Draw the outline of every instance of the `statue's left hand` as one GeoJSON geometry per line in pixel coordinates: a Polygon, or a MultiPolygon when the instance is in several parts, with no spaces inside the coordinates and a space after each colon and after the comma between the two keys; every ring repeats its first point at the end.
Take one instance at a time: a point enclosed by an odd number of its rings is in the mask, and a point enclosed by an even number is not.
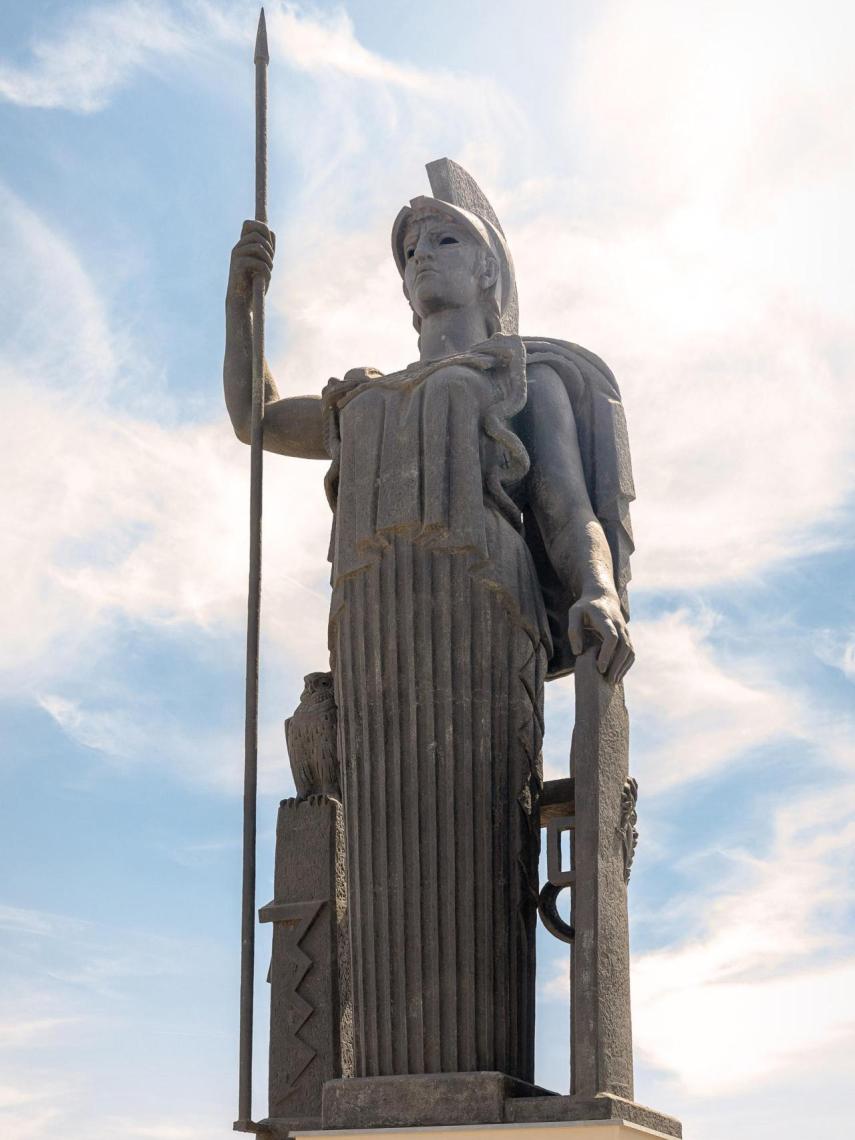
{"type": "Polygon", "coordinates": [[[579,657],[585,649],[585,630],[591,630],[601,642],[597,658],[598,671],[614,684],[622,680],[635,658],[626,623],[616,593],[603,591],[583,594],[569,611],[569,636],[572,652],[579,657]]]}

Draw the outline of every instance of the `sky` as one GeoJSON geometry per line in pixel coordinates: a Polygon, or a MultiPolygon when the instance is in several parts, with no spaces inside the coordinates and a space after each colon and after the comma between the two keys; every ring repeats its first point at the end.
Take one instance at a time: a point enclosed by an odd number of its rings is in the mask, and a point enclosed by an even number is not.
{"type": "MultiPolygon", "coordinates": [[[[641,835],[630,887],[636,1099],[683,1119],[687,1140],[779,1140],[843,1134],[849,1102],[835,1094],[855,1067],[855,600],[854,137],[853,6],[844,2],[594,0],[272,3],[267,5],[270,40],[270,213],[279,252],[269,296],[268,354],[282,394],[313,392],[355,365],[391,371],[415,357],[414,333],[389,248],[389,228],[402,203],[427,190],[424,163],[448,154],[472,171],[495,205],[516,261],[523,333],[575,340],[606,358],[623,386],[637,487],[632,632],[639,660],[626,681],[641,835]]],[[[0,419],[4,427],[0,580],[0,1133],[22,1139],[225,1140],[236,1114],[243,686],[249,451],[234,439],[221,398],[223,303],[229,251],[253,208],[252,49],[258,8],[241,0],[3,0],[0,22],[0,419]]],[[[272,456],[266,461],[258,904],[270,898],[276,802],[292,791],[282,730],[308,671],[325,668],[328,517],[321,464],[272,456]]],[[[561,1092],[568,1084],[567,949],[544,934],[539,943],[537,1081],[561,1092]]],[[[547,687],[546,774],[566,774],[573,682],[547,687]]],[[[267,927],[258,934],[256,1117],[264,1115],[267,927]]]]}

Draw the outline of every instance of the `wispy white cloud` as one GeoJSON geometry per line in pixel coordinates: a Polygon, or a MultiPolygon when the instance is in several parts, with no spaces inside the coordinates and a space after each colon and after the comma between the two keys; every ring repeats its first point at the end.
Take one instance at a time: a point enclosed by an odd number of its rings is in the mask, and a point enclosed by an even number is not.
{"type": "MultiPolygon", "coordinates": [[[[3,928],[3,986],[0,990],[0,1046],[3,1080],[0,1084],[0,1135],[45,1140],[56,1132],[58,1118],[67,1136],[91,1136],[101,1140],[120,1134],[216,1140],[227,1110],[214,1093],[199,1112],[159,1111],[139,1095],[141,1069],[137,1066],[125,1094],[117,1097],[102,1092],[118,1052],[133,1052],[141,1035],[147,1035],[166,1051],[170,1036],[185,1030],[198,1035],[197,1008],[173,996],[170,1008],[154,1017],[151,1004],[158,989],[180,981],[178,992],[186,998],[193,988],[185,984],[190,973],[196,982],[210,975],[221,950],[202,938],[173,938],[146,927],[127,927],[122,921],[84,922],[65,914],[3,906],[0,911],[3,928]],[[134,1129],[117,1127],[126,1120],[117,1113],[132,1113],[134,1129]],[[100,1058],[95,1071],[90,1065],[93,1054],[100,1058]]],[[[192,1079],[189,1062],[180,1079],[182,1093],[192,1079]]],[[[205,1031],[217,1033],[215,1021],[205,1031]]]]}
{"type": "Polygon", "coordinates": [[[439,84],[437,70],[424,70],[417,67],[396,62],[366,48],[357,38],[353,22],[344,6],[335,7],[330,11],[315,10],[310,13],[301,5],[286,3],[273,7],[268,18],[269,37],[275,44],[277,58],[286,58],[297,68],[310,72],[322,72],[326,78],[331,70],[361,81],[381,83],[414,91],[423,97],[435,97],[439,84]]]}
{"type": "Polygon", "coordinates": [[[70,918],[64,915],[28,908],[0,905],[0,928],[13,934],[34,935],[52,937],[66,937],[73,932],[78,934],[86,930],[88,924],[81,920],[70,918]]]}
{"type": "Polygon", "coordinates": [[[818,657],[826,664],[840,670],[848,680],[855,681],[855,634],[842,631],[825,629],[819,632],[815,641],[815,651],[818,657]]]}
{"type": "Polygon", "coordinates": [[[113,1134],[139,1138],[139,1140],[210,1140],[211,1135],[210,1129],[196,1124],[183,1124],[170,1122],[144,1123],[128,1118],[112,1118],[104,1124],[115,1130],[113,1134]]]}
{"type": "MultiPolygon", "coordinates": [[[[660,617],[634,621],[632,628],[638,659],[625,684],[633,724],[631,764],[645,796],[657,796],[744,762],[760,748],[788,744],[810,751],[820,763],[846,773],[855,771],[855,721],[849,712],[824,704],[808,685],[779,677],[779,663],[761,646],[753,653],[743,651],[723,659],[714,639],[724,620],[710,609],[695,605],[664,612],[660,617]]],[[[572,682],[564,680],[547,685],[545,760],[546,777],[556,778],[567,773],[573,716],[572,682]]]]}
{"type": "Polygon", "coordinates": [[[639,958],[633,974],[635,1024],[639,1048],[649,1062],[674,1072],[694,1095],[709,1096],[747,1086],[772,1074],[820,1063],[824,1050],[833,1045],[848,1053],[855,1047],[855,965],[844,925],[854,895],[848,885],[855,854],[855,788],[850,784],[829,794],[807,796],[771,814],[771,849],[763,859],[736,854],[712,856],[719,868],[732,866],[720,891],[708,881],[695,902],[697,922],[687,941],[639,958]]]}
{"type": "MultiPolygon", "coordinates": [[[[12,1018],[0,1020],[0,1049],[12,1047],[16,1049],[42,1043],[47,1040],[53,1040],[59,1030],[76,1023],[79,1019],[74,1017],[28,1018],[19,1015],[12,1018]]],[[[0,1087],[0,1106],[2,1106],[3,1091],[0,1087]]]]}
{"type": "Polygon", "coordinates": [[[133,74],[156,65],[159,59],[187,52],[194,44],[187,24],[177,21],[174,7],[157,1],[123,0],[119,3],[99,5],[77,11],[66,21],[60,15],[58,29],[42,28],[32,45],[32,59],[28,65],[0,64],[0,97],[24,107],[60,108],[85,113],[101,110],[113,95],[133,74]]]}
{"type": "MultiPolygon", "coordinates": [[[[131,367],[111,333],[112,317],[72,247],[9,192],[0,187],[7,220],[2,237],[4,261],[29,265],[22,288],[9,282],[3,290],[1,328],[9,331],[0,354],[2,418],[16,429],[6,440],[9,477],[3,484],[6,556],[0,570],[0,603],[4,632],[0,663],[8,686],[20,690],[67,673],[71,664],[96,651],[95,636],[109,649],[109,629],[117,619],[200,628],[242,621],[245,584],[247,457],[224,421],[172,429],[115,407],[131,367]]],[[[268,472],[271,502],[288,503],[289,527],[270,527],[266,556],[279,571],[268,578],[269,622],[272,640],[294,650],[302,640],[324,644],[324,559],[330,520],[322,489],[321,468],[282,461],[268,472]],[[276,616],[288,610],[293,614],[288,623],[276,616]],[[283,594],[295,597],[291,606],[283,605],[283,594]]],[[[58,693],[50,710],[68,724],[75,718],[74,708],[58,693]]],[[[126,734],[128,726],[114,722],[97,730],[126,734]]],[[[87,733],[98,728],[90,718],[87,733]]]]}
{"type": "Polygon", "coordinates": [[[851,273],[855,228],[845,202],[855,194],[855,143],[839,108],[850,105],[855,91],[843,43],[854,16],[838,4],[820,4],[827,19],[797,3],[682,6],[663,0],[641,6],[618,0],[598,6],[597,19],[572,46],[562,105],[553,122],[573,139],[573,178],[530,184],[522,201],[510,201],[521,220],[512,230],[525,326],[567,336],[603,353],[619,375],[627,406],[639,495],[634,515],[637,541],[635,589],[691,589],[716,582],[748,580],[775,562],[847,540],[855,481],[851,446],[855,416],[851,273]],[[621,83],[603,83],[603,74],[621,75],[621,83]]]}
{"type": "Polygon", "coordinates": [[[23,1140],[42,1140],[56,1130],[58,1118],[67,1121],[69,1113],[76,1107],[75,1089],[71,1081],[57,1081],[55,1077],[40,1073],[24,1075],[0,1087],[0,1126],[8,1136],[19,1137],[23,1140]]]}
{"type": "MultiPolygon", "coordinates": [[[[173,778],[230,795],[241,792],[243,778],[243,732],[237,724],[230,731],[207,731],[204,727],[188,732],[186,720],[178,719],[160,709],[156,698],[142,702],[134,685],[114,685],[107,704],[88,673],[73,686],[83,694],[74,698],[53,693],[39,697],[39,703],[71,741],[97,753],[102,761],[114,767],[126,768],[156,765],[173,778]]],[[[274,684],[281,676],[273,653],[265,679],[283,694],[260,724],[258,748],[258,786],[261,794],[286,795],[293,787],[288,762],[282,721],[297,701],[297,688],[274,684]]],[[[191,853],[183,859],[185,865],[195,865],[191,853]]],[[[240,675],[241,659],[235,658],[235,674],[240,675]]]]}
{"type": "MultiPolygon", "coordinates": [[[[790,804],[777,797],[769,806],[769,843],[763,854],[715,849],[691,856],[690,894],[672,898],[673,922],[666,913],[659,915],[659,929],[669,932],[665,948],[637,956],[633,964],[633,1028],[639,1059],[677,1080],[684,1091],[696,1097],[720,1097],[793,1073],[821,1069],[830,1048],[850,1055],[855,1043],[855,966],[846,924],[853,897],[850,883],[855,851],[855,785],[847,783],[828,793],[801,796],[790,804]]],[[[548,985],[554,994],[567,994],[566,967],[548,985]]]]}
{"type": "Polygon", "coordinates": [[[775,681],[772,663],[743,658],[726,666],[718,660],[709,640],[718,619],[710,611],[681,609],[652,620],[634,622],[633,637],[640,657],[626,685],[638,728],[647,735],[643,752],[635,751],[634,767],[645,788],[653,793],[678,784],[702,778],[744,756],[754,748],[788,738],[805,739],[808,735],[805,696],[775,681]]]}

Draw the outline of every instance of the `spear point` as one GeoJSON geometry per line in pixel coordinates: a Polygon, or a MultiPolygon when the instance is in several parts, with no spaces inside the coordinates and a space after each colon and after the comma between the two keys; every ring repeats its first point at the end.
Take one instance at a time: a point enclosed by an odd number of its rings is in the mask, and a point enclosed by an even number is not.
{"type": "Polygon", "coordinates": [[[269,56],[264,8],[262,7],[260,11],[254,55],[254,62],[257,63],[269,64],[269,56]]]}

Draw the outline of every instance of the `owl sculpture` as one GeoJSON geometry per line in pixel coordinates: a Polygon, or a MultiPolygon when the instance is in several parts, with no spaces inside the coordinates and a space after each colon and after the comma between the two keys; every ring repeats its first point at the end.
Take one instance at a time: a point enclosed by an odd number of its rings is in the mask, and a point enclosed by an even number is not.
{"type": "Polygon", "coordinates": [[[305,676],[299,705],[292,716],[285,721],[285,734],[292,773],[299,800],[312,795],[322,794],[340,803],[341,799],[337,745],[337,713],[331,672],[314,672],[305,676]]]}

